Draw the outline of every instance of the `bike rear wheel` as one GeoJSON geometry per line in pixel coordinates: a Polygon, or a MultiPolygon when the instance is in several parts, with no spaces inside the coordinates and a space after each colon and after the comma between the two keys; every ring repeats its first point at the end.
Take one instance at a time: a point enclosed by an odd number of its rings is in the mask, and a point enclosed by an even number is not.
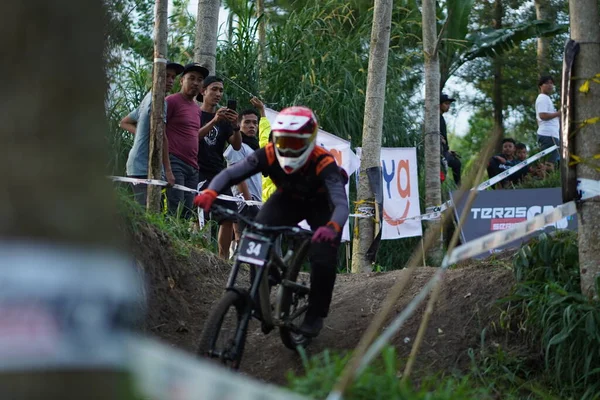
{"type": "Polygon", "coordinates": [[[244,349],[246,337],[246,330],[241,326],[243,318],[246,312],[251,312],[247,305],[247,297],[236,291],[227,291],[217,304],[211,311],[205,323],[197,350],[199,356],[217,359],[225,365],[233,369],[238,369],[240,365],[244,349]],[[241,328],[244,332],[240,339],[236,341],[236,337],[241,328]]]}
{"type": "Polygon", "coordinates": [[[278,318],[287,323],[279,327],[280,336],[283,343],[288,349],[297,350],[298,346],[305,347],[310,344],[311,338],[297,332],[308,305],[308,300],[309,282],[302,282],[301,285],[307,289],[300,290],[292,285],[297,282],[302,265],[306,258],[310,245],[310,240],[305,240],[294,253],[293,257],[287,266],[280,289],[278,297],[278,307],[279,313],[278,318]],[[286,286],[286,281],[293,283],[286,286]]]}

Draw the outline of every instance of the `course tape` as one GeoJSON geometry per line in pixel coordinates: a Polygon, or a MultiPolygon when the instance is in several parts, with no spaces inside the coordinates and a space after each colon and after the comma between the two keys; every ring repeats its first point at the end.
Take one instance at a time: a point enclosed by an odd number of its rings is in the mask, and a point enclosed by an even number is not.
{"type": "MultiPolygon", "coordinates": [[[[168,185],[167,181],[148,179],[136,178],[113,176],[108,177],[113,181],[131,183],[135,185],[138,184],[142,184],[160,186],[167,187],[168,185]]],[[[241,197],[231,196],[221,194],[217,198],[222,200],[236,202],[243,202],[249,205],[262,205],[262,202],[253,200],[246,200],[241,197]]],[[[175,184],[172,188],[191,193],[198,194],[200,191],[190,188],[181,185],[175,184]]]]}
{"type": "Polygon", "coordinates": [[[198,359],[183,352],[152,339],[136,335],[129,335],[125,338],[129,365],[129,369],[133,375],[137,392],[146,400],[223,400],[227,399],[246,400],[307,400],[307,398],[282,389],[253,380],[219,366],[217,363],[198,359]]]}
{"type": "MultiPolygon", "coordinates": [[[[398,331],[424,300],[435,285],[442,279],[443,275],[449,266],[459,261],[475,256],[523,237],[559,220],[576,213],[577,211],[575,202],[569,202],[537,216],[530,220],[516,224],[513,228],[492,233],[458,247],[444,257],[441,266],[421,290],[392,322],[373,344],[369,348],[361,360],[357,375],[361,373],[380,352],[389,341],[398,331]]],[[[332,392],[327,400],[339,399],[339,393],[332,392]]]]}

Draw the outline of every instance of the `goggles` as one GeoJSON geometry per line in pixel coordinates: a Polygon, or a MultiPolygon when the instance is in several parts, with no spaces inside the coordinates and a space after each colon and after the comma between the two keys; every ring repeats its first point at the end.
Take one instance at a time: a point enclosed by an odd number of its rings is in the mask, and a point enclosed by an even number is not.
{"type": "Polygon", "coordinates": [[[282,156],[287,157],[297,157],[301,155],[308,147],[311,142],[312,135],[287,135],[283,136],[279,135],[274,135],[274,144],[277,150],[282,156]]]}

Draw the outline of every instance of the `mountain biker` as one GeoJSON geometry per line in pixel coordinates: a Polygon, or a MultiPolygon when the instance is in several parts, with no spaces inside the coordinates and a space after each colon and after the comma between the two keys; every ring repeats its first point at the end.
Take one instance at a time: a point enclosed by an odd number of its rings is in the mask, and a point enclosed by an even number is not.
{"type": "Polygon", "coordinates": [[[293,226],[306,219],[314,232],[310,249],[311,283],[308,308],[300,331],[307,336],[316,337],[322,328],[324,319],[328,313],[336,277],[338,248],[341,240],[341,231],[349,215],[348,202],[345,187],[347,176],[343,170],[338,167],[333,156],[326,150],[316,145],[318,125],[315,115],[309,108],[298,106],[284,109],[278,115],[272,128],[272,142],[254,152],[244,160],[218,174],[211,182],[208,188],[200,193],[194,200],[195,205],[208,211],[219,193],[226,188],[238,183],[259,172],[271,177],[277,188],[276,192],[270,197],[256,217],[255,222],[270,226],[293,226]]]}

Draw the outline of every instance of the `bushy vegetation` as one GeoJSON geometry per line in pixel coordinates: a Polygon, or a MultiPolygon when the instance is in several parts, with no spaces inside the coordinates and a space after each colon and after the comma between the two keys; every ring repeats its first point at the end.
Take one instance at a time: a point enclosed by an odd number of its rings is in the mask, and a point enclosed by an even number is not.
{"type": "Polygon", "coordinates": [[[117,191],[119,210],[119,214],[124,222],[123,226],[130,230],[134,235],[140,233],[142,227],[149,225],[154,226],[157,230],[168,237],[178,255],[184,258],[188,257],[192,248],[204,248],[217,253],[216,235],[209,235],[208,233],[215,230],[216,224],[210,220],[203,230],[198,230],[196,222],[188,221],[167,214],[166,210],[160,213],[147,213],[133,198],[131,191],[126,188],[121,188],[117,191]]]}
{"type": "MultiPolygon", "coordinates": [[[[400,383],[402,364],[393,348],[386,348],[377,362],[366,370],[354,383],[345,399],[546,399],[559,398],[600,399],[600,302],[582,296],[580,290],[577,239],[576,232],[559,231],[552,235],[543,234],[520,249],[513,258],[512,265],[517,283],[510,296],[498,302],[506,308],[500,319],[480,333],[480,347],[468,350],[472,368],[460,375],[450,374],[424,378],[420,377],[410,385],[400,383]],[[512,339],[502,344],[490,339],[491,331],[512,339]]],[[[325,399],[351,356],[326,352],[309,359],[303,357],[305,373],[301,375],[289,374],[290,387],[297,392],[325,399]]]]}
{"type": "Polygon", "coordinates": [[[575,396],[582,399],[593,399],[600,398],[600,302],[583,296],[580,290],[577,239],[575,232],[560,231],[551,236],[544,234],[521,248],[514,259],[514,271],[518,282],[511,297],[506,300],[511,302],[507,318],[517,319],[520,333],[543,355],[545,373],[561,396],[575,396]]]}
{"type": "MultiPolygon", "coordinates": [[[[534,398],[546,398],[542,391],[532,388],[528,389],[523,385],[503,377],[504,370],[500,366],[498,360],[506,361],[506,356],[500,350],[492,357],[487,357],[484,365],[474,365],[472,373],[461,375],[440,375],[419,376],[415,382],[405,382],[401,380],[402,365],[394,348],[386,347],[382,352],[380,359],[367,369],[357,378],[344,396],[345,400],[389,400],[454,400],[518,399],[531,394],[534,398]],[[535,395],[536,390],[541,396],[535,395]]],[[[343,355],[326,351],[310,359],[303,356],[304,375],[288,374],[289,386],[293,391],[319,400],[327,397],[350,358],[350,354],[343,355]]]]}

